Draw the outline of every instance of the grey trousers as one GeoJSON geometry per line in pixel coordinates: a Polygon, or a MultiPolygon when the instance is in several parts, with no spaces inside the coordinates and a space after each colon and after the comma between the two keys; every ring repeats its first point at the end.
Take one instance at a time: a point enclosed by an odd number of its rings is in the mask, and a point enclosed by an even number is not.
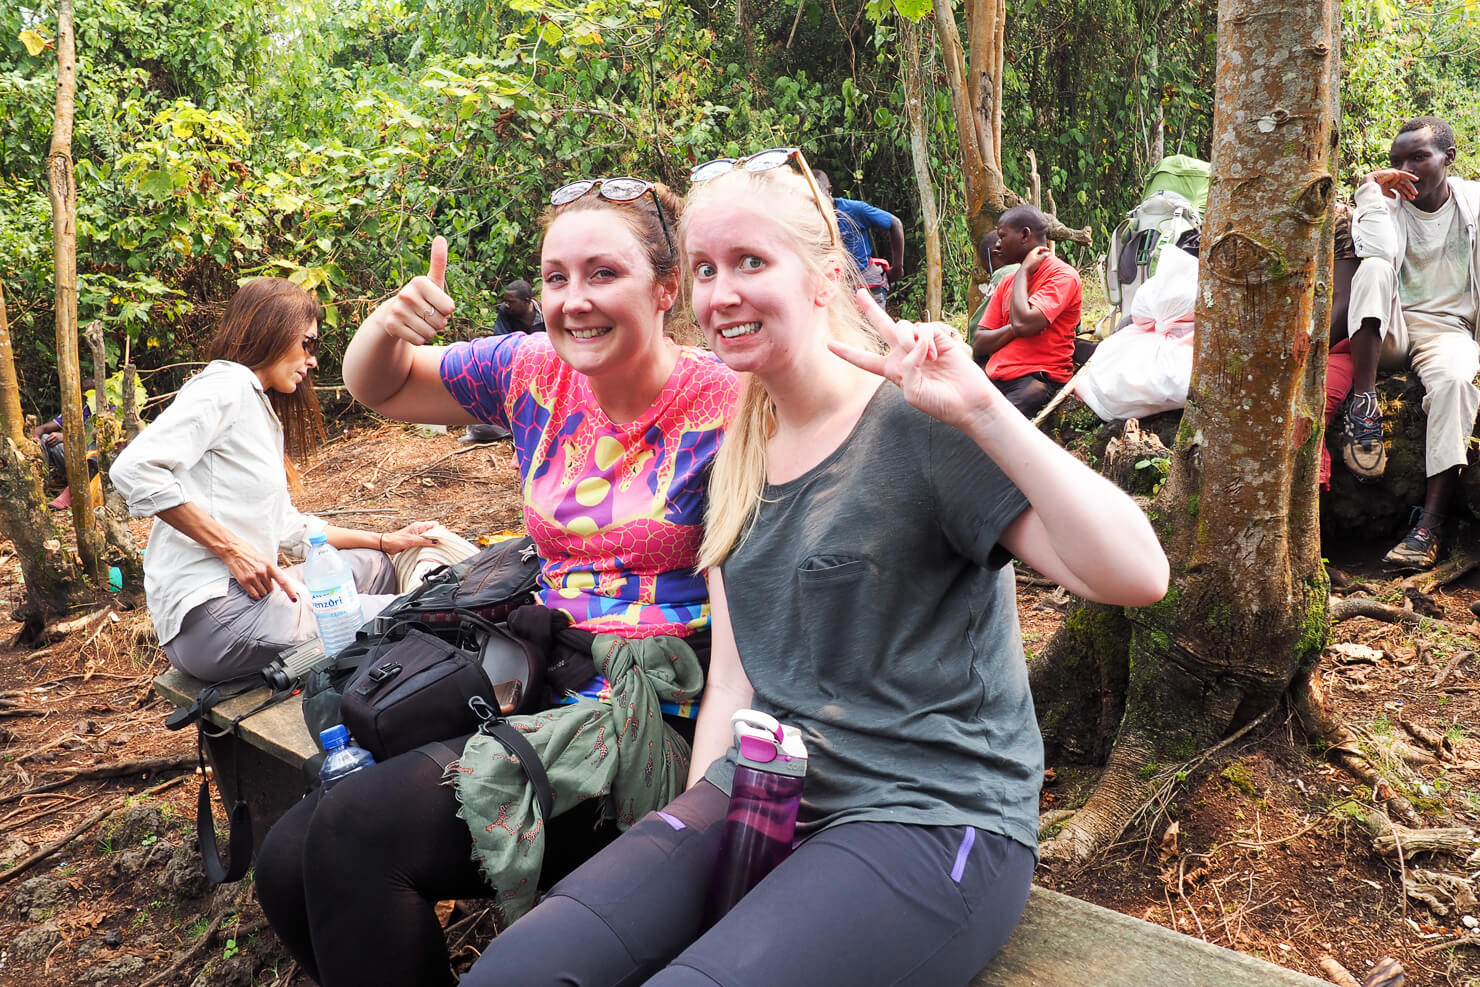
{"type": "MultiPolygon", "coordinates": [[[[196,605],[185,617],[180,632],[162,646],[171,664],[199,679],[210,682],[223,681],[261,670],[284,649],[308,640],[318,633],[307,594],[302,592],[294,603],[279,586],[260,600],[253,600],[235,580],[229,581],[227,595],[196,605]]],[[[340,552],[352,569],[366,620],[372,617],[396,597],[397,580],[390,556],[375,549],[345,549],[340,552]]],[[[303,565],[296,565],[283,571],[302,584],[303,565]]]]}

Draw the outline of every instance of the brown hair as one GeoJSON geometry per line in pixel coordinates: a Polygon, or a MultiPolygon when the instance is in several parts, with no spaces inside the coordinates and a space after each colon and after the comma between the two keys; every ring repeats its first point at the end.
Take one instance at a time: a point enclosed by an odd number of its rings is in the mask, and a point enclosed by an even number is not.
{"type": "MultiPolygon", "coordinates": [[[[255,371],[280,359],[293,347],[301,346],[301,333],[306,322],[318,323],[322,309],[312,296],[286,279],[259,277],[243,282],[226,307],[220,325],[207,350],[207,359],[237,362],[255,371]]],[[[320,409],[309,372],[290,395],[268,389],[268,398],[283,427],[286,454],[296,459],[304,459],[324,441],[324,431],[320,409]]]]}
{"type": "Polygon", "coordinates": [[[686,283],[681,274],[681,259],[677,248],[679,222],[684,210],[684,199],[662,183],[653,183],[653,191],[628,202],[613,202],[592,191],[564,205],[546,207],[539,220],[541,250],[544,237],[553,221],[560,216],[580,211],[614,211],[629,227],[652,267],[655,281],[676,280],[679,292],[674,305],[664,316],[665,334],[683,343],[696,343],[701,337],[690,320],[686,283]],[[655,204],[654,195],[661,204],[661,218],[655,204]]]}

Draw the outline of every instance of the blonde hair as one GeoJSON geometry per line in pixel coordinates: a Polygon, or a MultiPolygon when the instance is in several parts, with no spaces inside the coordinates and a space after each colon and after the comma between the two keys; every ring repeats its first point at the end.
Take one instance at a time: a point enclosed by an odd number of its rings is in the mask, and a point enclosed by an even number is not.
{"type": "MultiPolygon", "coordinates": [[[[808,182],[789,167],[756,172],[738,169],[692,187],[679,229],[680,245],[686,242],[690,223],[711,201],[758,203],[757,213],[780,229],[799,259],[814,277],[838,281],[824,313],[833,339],[876,350],[879,342],[855,304],[852,291],[864,284],[852,258],[834,238],[823,210],[834,210],[831,198],[816,199],[808,182]]],[[[739,408],[727,428],[710,478],[704,537],[700,549],[700,569],[720,564],[744,539],[758,510],[766,475],[766,443],[776,430],[776,407],[760,381],[752,376],[747,380],[739,408]]]]}

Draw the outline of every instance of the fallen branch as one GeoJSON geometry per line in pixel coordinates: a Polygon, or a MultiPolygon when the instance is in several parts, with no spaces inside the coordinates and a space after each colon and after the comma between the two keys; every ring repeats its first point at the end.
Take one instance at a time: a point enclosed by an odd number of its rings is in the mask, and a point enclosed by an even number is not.
{"type": "Polygon", "coordinates": [[[50,642],[66,636],[74,631],[90,626],[94,621],[103,619],[108,613],[112,612],[113,607],[109,606],[80,617],[55,622],[44,629],[38,639],[50,642]]]}
{"type": "Polygon", "coordinates": [[[1397,825],[1378,813],[1363,813],[1362,821],[1373,837],[1373,845],[1380,855],[1396,860],[1400,854],[1405,861],[1421,853],[1438,853],[1469,854],[1480,847],[1480,841],[1473,830],[1461,827],[1423,829],[1397,825]]]}
{"type": "MultiPolygon", "coordinates": [[[[1452,758],[1454,754],[1453,746],[1446,735],[1404,718],[1400,713],[1398,720],[1399,724],[1415,739],[1429,748],[1433,751],[1436,759],[1442,761],[1447,753],[1452,758]]],[[[1438,685],[1441,680],[1436,680],[1432,685],[1438,685]]]]}
{"type": "Polygon", "coordinates": [[[113,813],[126,805],[126,800],[120,800],[109,806],[96,812],[62,838],[26,857],[10,869],[0,873],[0,884],[10,881],[40,861],[52,855],[95,826],[113,813]]]}
{"type": "Polygon", "coordinates": [[[482,448],[480,445],[471,445],[464,448],[454,450],[445,454],[413,471],[400,476],[384,490],[380,491],[381,495],[387,495],[397,488],[402,482],[425,475],[444,462],[457,456],[464,455],[482,448]]]}
{"type": "Polygon", "coordinates": [[[75,768],[55,769],[60,773],[65,773],[69,782],[82,779],[112,778],[136,774],[151,775],[176,770],[193,770],[197,764],[197,757],[193,754],[180,756],[149,758],[131,761],[123,761],[75,768]]]}

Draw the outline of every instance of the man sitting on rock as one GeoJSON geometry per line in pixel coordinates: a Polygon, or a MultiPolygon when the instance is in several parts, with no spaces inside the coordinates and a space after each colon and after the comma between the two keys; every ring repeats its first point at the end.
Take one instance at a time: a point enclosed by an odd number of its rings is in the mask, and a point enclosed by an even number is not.
{"type": "Polygon", "coordinates": [[[1467,461],[1467,449],[1480,401],[1474,379],[1480,368],[1480,350],[1475,337],[1480,259],[1476,225],[1480,210],[1480,183],[1448,176],[1457,152],[1452,128],[1443,120],[1422,116],[1404,124],[1390,149],[1390,167],[1370,173],[1356,189],[1352,236],[1361,262],[1352,281],[1348,318],[1353,374],[1352,393],[1344,413],[1340,444],[1343,461],[1358,477],[1375,478],[1383,474],[1387,462],[1374,380],[1379,366],[1401,366],[1404,359],[1415,369],[1424,389],[1423,408],[1427,416],[1425,455],[1427,484],[1423,508],[1415,508],[1411,530],[1383,561],[1402,572],[1431,569],[1439,554],[1442,523],[1461,468],[1467,461]]]}
{"type": "Polygon", "coordinates": [[[997,286],[972,342],[973,356],[980,362],[986,359],[986,373],[1006,398],[1028,418],[1036,414],[1072,376],[1076,329],[1080,322],[1083,299],[1082,282],[1075,268],[1051,254],[1048,244],[1049,218],[1033,205],[1020,205],[1003,212],[998,225],[998,252],[1004,263],[1022,265],[997,286]]]}

